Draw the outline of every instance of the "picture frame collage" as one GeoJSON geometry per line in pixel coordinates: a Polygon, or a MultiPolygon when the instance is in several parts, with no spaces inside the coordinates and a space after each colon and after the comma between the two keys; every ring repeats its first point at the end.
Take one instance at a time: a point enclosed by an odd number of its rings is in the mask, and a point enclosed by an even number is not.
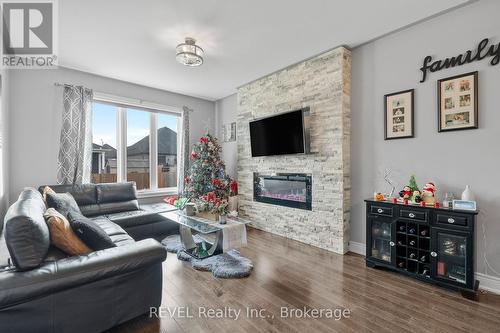
{"type": "MultiPolygon", "coordinates": [[[[438,132],[452,131],[478,128],[478,72],[476,71],[437,80],[437,85],[438,107],[438,132]]],[[[388,94],[384,96],[384,139],[388,140],[414,137],[414,89],[411,89],[388,94]]]]}

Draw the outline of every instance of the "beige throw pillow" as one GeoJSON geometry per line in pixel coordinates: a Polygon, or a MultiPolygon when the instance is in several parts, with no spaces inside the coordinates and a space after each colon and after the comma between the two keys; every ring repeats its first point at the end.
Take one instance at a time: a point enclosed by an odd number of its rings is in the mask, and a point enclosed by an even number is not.
{"type": "Polygon", "coordinates": [[[69,255],[75,256],[89,253],[93,251],[79,239],[72,229],[67,219],[61,214],[53,208],[49,208],[44,214],[45,219],[50,231],[51,244],[69,255]]]}

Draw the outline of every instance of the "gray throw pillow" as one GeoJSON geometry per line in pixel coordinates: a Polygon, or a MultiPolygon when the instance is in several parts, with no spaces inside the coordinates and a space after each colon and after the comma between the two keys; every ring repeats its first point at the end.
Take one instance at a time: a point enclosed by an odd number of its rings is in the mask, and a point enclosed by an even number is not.
{"type": "Polygon", "coordinates": [[[116,246],[108,235],[98,224],[82,215],[78,213],[73,212],[69,212],[68,217],[69,222],[73,230],[78,237],[90,248],[95,251],[101,250],[113,247],[117,247],[116,246]]]}
{"type": "Polygon", "coordinates": [[[47,193],[46,197],[47,201],[47,207],[56,209],[60,213],[64,216],[67,217],[70,212],[74,213],[81,214],[80,208],[73,197],[70,193],[47,193]]]}

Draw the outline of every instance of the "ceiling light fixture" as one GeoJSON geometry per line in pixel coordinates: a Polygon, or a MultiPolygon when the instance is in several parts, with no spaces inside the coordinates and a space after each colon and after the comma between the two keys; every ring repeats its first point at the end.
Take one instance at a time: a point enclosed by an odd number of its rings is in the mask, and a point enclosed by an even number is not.
{"type": "Polygon", "coordinates": [[[192,67],[202,65],[203,61],[204,50],[196,44],[196,40],[194,38],[186,37],[184,43],[177,45],[176,50],[176,60],[180,63],[184,65],[192,67]]]}

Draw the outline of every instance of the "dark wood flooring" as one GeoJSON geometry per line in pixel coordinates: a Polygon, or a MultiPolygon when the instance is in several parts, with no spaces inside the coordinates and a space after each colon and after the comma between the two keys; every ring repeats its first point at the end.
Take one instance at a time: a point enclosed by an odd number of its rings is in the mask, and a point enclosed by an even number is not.
{"type": "Polygon", "coordinates": [[[147,316],[142,316],[114,328],[111,332],[335,332],[500,332],[500,296],[482,293],[478,303],[462,298],[459,293],[452,292],[383,270],[366,268],[363,256],[351,254],[342,256],[262,231],[249,228],[247,247],[240,252],[254,262],[254,270],[250,278],[225,280],[214,278],[211,273],[195,271],[185,262],[178,261],[175,255],[169,254],[164,266],[163,306],[172,310],[176,307],[188,308],[193,318],[182,318],[183,315],[165,316],[161,319],[152,319],[147,316]],[[283,318],[280,312],[281,307],[289,309],[350,309],[350,317],[337,320],[330,318],[313,319],[283,318]],[[208,319],[198,315],[200,307],[218,309],[230,308],[243,310],[239,319],[208,319]],[[263,318],[250,318],[244,314],[247,308],[262,309],[263,318]]]}

